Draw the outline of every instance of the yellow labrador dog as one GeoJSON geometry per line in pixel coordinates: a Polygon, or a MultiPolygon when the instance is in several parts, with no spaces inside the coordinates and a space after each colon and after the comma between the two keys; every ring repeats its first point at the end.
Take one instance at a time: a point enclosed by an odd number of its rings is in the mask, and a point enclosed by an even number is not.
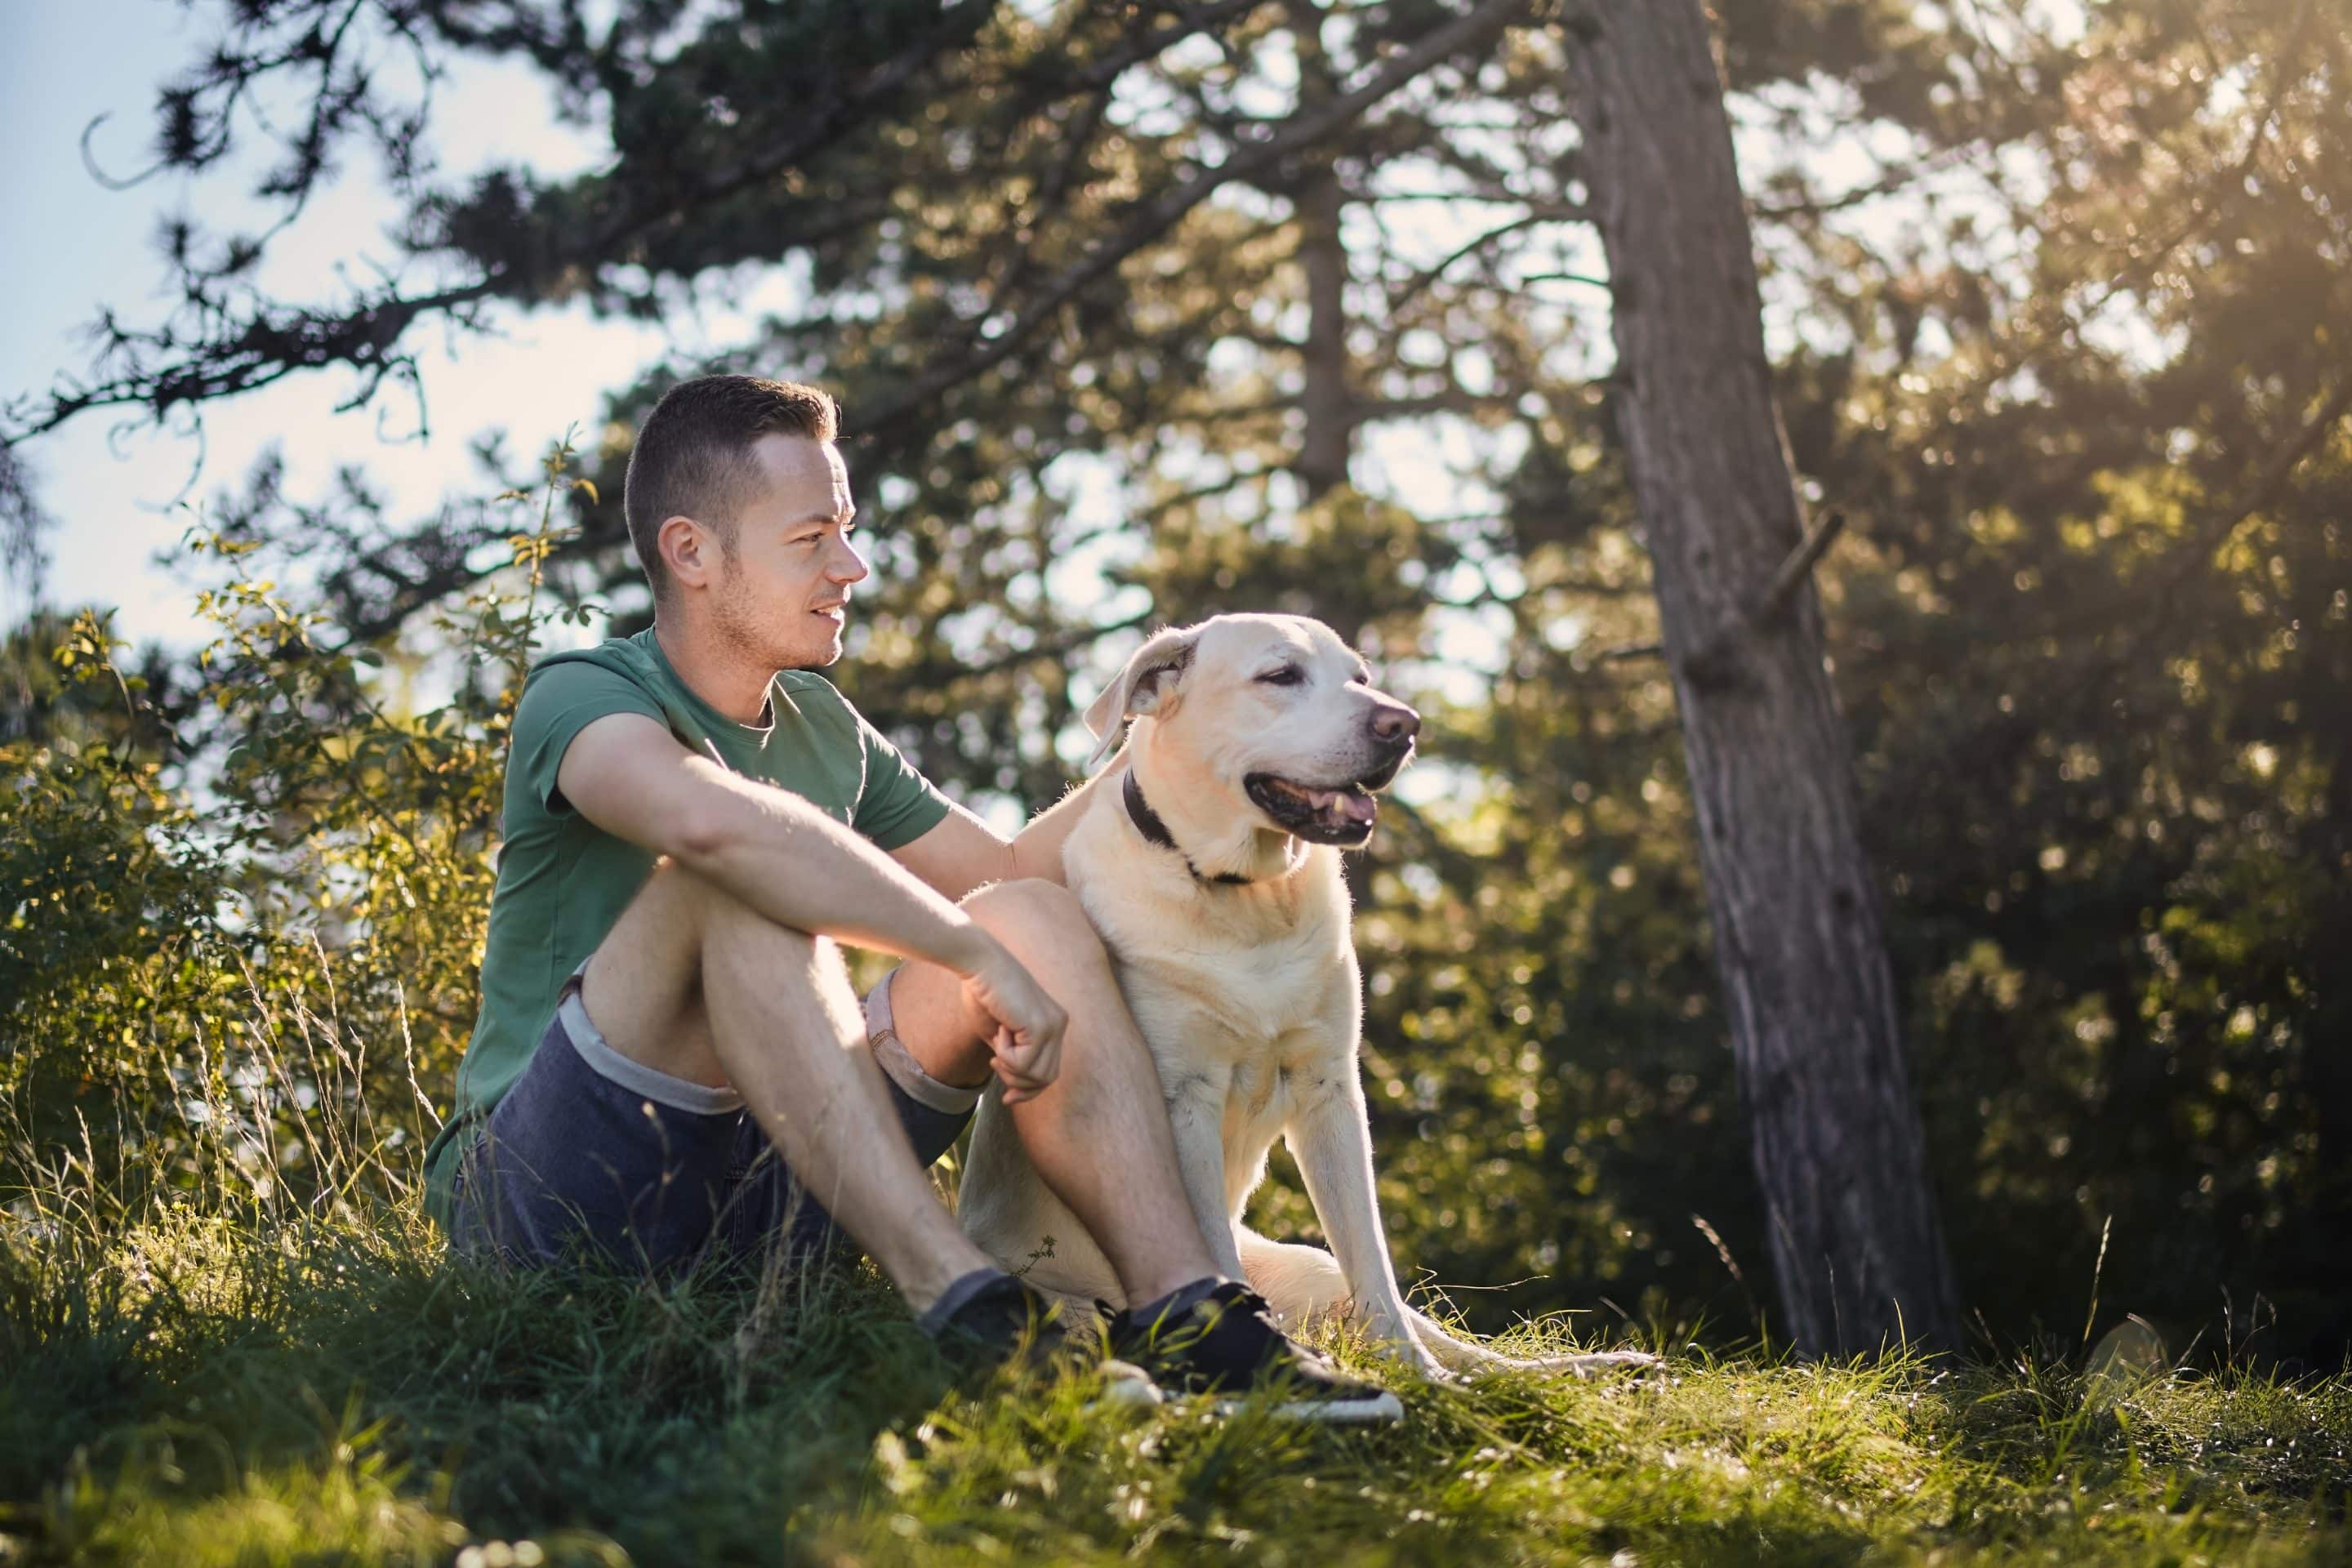
{"type": "MultiPolygon", "coordinates": [[[[1086,715],[1104,757],[1130,717],[1133,730],[1065,847],[1066,877],[1105,941],[1133,1016],[1154,1056],[1171,1116],[1184,1186],[1220,1268],[1252,1284],[1288,1322],[1349,1313],[1386,1350],[1423,1373],[1534,1363],[1582,1371],[1649,1360],[1628,1352],[1516,1363],[1450,1334],[1402,1300],[1377,1207],[1366,1107],[1359,1072],[1360,983],[1339,849],[1365,844],[1375,826],[1376,798],[1412,756],[1420,720],[1411,708],[1374,689],[1363,660],[1324,624],[1291,616],[1232,615],[1151,637],[1086,715]],[[1240,1222],[1276,1135],[1286,1138],[1331,1248],[1277,1244],[1240,1222]]],[[[959,1203],[962,1226],[977,1244],[1044,1290],[1124,1306],[1114,1271],[1078,1221],[1037,1177],[993,1094],[982,1101],[959,1203]]]]}

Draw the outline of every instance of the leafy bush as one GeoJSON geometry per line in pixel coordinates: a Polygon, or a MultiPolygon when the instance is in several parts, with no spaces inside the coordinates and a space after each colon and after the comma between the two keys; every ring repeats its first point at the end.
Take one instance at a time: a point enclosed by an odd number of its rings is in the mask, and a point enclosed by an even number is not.
{"type": "MultiPolygon", "coordinates": [[[[0,1182],[23,1189],[40,1168],[76,1159],[187,1184],[205,1167],[192,1153],[234,1128],[235,1163],[341,1202],[362,1175],[398,1193],[414,1178],[405,1157],[344,1165],[328,1194],[319,1140],[340,1112],[373,1148],[419,1151],[472,1025],[509,720],[521,677],[548,626],[585,613],[541,598],[539,567],[559,539],[554,509],[573,455],[567,442],[550,452],[539,498],[511,491],[495,503],[517,511],[511,566],[437,620],[455,674],[447,700],[412,713],[387,703],[366,673],[383,656],[345,643],[268,581],[238,577],[199,601],[218,636],[195,659],[200,679],[170,724],[161,722],[143,678],[125,675],[105,614],[74,618],[53,660],[81,700],[71,725],[48,723],[0,744],[0,894],[12,912],[0,938],[0,1090],[21,1134],[0,1150],[0,1182]],[[115,697],[112,708],[85,700],[91,689],[115,697]]],[[[234,570],[251,546],[215,535],[196,546],[234,570]]]]}

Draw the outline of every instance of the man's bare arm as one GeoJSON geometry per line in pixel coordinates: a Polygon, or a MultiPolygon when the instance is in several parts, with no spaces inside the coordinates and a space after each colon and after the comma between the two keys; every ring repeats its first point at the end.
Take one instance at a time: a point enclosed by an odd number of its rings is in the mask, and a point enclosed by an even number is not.
{"type": "Polygon", "coordinates": [[[890,853],[899,863],[945,897],[959,900],[982,885],[1015,878],[1040,878],[1058,883],[1065,882],[1061,848],[1084,810],[1084,801],[1095,785],[1091,779],[1070,792],[1053,806],[1033,819],[1010,842],[970,811],[956,805],[931,831],[890,853]]]}
{"type": "Polygon", "coordinates": [[[613,714],[590,722],[570,743],[558,770],[558,789],[594,826],[671,859],[780,926],[935,963],[961,977],[966,998],[997,1022],[992,1060],[1009,1105],[1035,1097],[1055,1079],[1066,1015],[1005,947],[962,911],[860,837],[796,795],[739,776],[682,747],[663,725],[640,714],[613,714]]]}
{"type": "Polygon", "coordinates": [[[571,742],[558,770],[558,787],[571,805],[597,827],[677,862],[779,925],[936,963],[959,973],[972,973],[998,946],[966,913],[865,839],[797,795],[739,776],[684,748],[663,725],[643,715],[614,713],[590,723],[571,742]]]}

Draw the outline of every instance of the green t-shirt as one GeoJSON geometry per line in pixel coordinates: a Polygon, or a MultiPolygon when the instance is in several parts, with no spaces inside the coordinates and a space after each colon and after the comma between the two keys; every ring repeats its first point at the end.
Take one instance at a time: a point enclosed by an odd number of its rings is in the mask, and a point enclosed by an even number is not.
{"type": "Polygon", "coordinates": [[[677,677],[651,631],[546,658],[530,670],[515,716],[503,802],[503,833],[483,962],[479,1016],[457,1074],[456,1110],[427,1153],[425,1207],[444,1226],[457,1155],[527,1065],[555,1008],[564,979],[595,949],[650,874],[653,854],[596,827],[571,807],[557,788],[559,766],[572,741],[587,724],[613,713],[636,713],[663,723],[682,744],[738,773],[800,795],[887,851],[915,840],[947,816],[949,802],[825,679],[810,671],[783,671],[770,685],[768,727],[742,726],[713,710],[677,677]]]}

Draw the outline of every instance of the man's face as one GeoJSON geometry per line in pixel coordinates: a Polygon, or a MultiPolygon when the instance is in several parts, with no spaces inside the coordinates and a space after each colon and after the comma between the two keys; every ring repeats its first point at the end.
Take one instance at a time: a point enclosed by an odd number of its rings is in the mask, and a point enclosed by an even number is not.
{"type": "Polygon", "coordinates": [[[868,575],[869,568],[849,542],[855,514],[845,465],[835,446],[796,436],[770,435],[755,443],[752,456],[762,478],[737,515],[732,552],[723,555],[709,605],[716,625],[729,641],[765,668],[807,668],[826,667],[838,658],[851,585],[868,575]]]}

